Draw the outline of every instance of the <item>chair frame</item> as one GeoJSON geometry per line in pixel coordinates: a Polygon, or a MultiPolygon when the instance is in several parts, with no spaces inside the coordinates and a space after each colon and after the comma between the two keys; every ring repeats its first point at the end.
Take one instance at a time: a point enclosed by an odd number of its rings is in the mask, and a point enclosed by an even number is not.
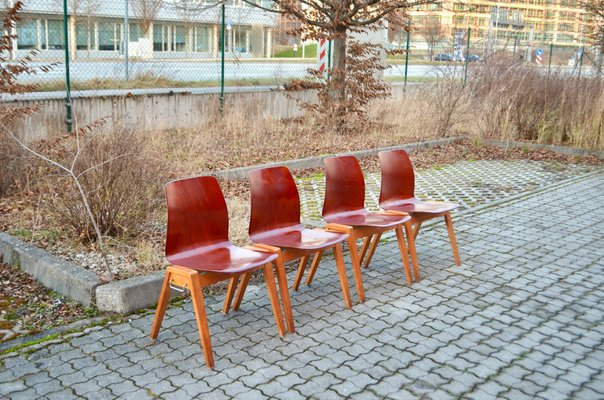
{"type": "MultiPolygon", "coordinates": [[[[280,255],[275,249],[265,246],[247,246],[245,249],[259,253],[274,255],[248,268],[237,269],[230,271],[212,270],[200,264],[198,268],[192,265],[187,266],[177,265],[172,258],[171,265],[166,270],[150,335],[152,340],[152,345],[156,341],[168,306],[172,289],[183,292],[187,290],[190,292],[199,332],[205,361],[208,368],[212,369],[214,365],[214,360],[203,293],[202,289],[215,283],[226,280],[233,282],[243,276],[249,276],[252,272],[262,269],[266,281],[268,294],[280,337],[286,334],[273,268],[275,267],[283,304],[288,306],[284,311],[288,325],[293,326],[293,322],[284,265],[280,260],[280,255]]],[[[214,228],[218,227],[218,231],[211,231],[219,238],[224,234],[228,235],[228,227],[222,224],[228,224],[228,218],[222,193],[214,177],[189,178],[207,181],[210,186],[200,183],[201,187],[209,189],[208,194],[222,195],[222,201],[214,204],[210,203],[209,207],[216,206],[216,211],[210,211],[218,214],[215,223],[214,228]]],[[[169,259],[183,249],[177,239],[170,239],[169,228],[166,254],[169,259]]],[[[204,248],[203,239],[197,243],[194,238],[190,243],[185,242],[184,249],[197,248],[204,248]],[[195,245],[199,247],[185,247],[195,245]]],[[[179,226],[179,216],[184,212],[177,207],[175,211],[175,227],[179,226]]],[[[238,247],[232,245],[227,239],[219,243],[227,245],[229,249],[238,247]]],[[[205,206],[199,206],[198,212],[205,206]]],[[[239,304],[242,293],[237,300],[239,304]]],[[[177,227],[174,232],[179,232],[177,227]]]]}
{"type": "MultiPolygon", "coordinates": [[[[412,231],[413,239],[415,241],[420,231],[422,223],[428,220],[443,217],[445,222],[452,251],[455,263],[457,266],[461,266],[461,261],[452,219],[451,212],[450,210],[448,211],[436,212],[432,213],[428,212],[407,212],[412,217],[410,222],[413,226],[412,231]]],[[[392,153],[396,153],[403,152],[409,164],[409,170],[406,174],[411,174],[409,179],[411,179],[411,195],[410,199],[416,199],[414,192],[414,187],[415,173],[411,162],[406,152],[402,150],[393,150],[389,151],[379,152],[382,175],[382,181],[384,172],[383,168],[382,157],[392,153]]],[[[385,207],[381,192],[380,197],[380,206],[384,209],[394,211],[393,209],[386,206],[385,207]]],[[[371,261],[371,250],[366,261],[367,264],[371,261]]],[[[374,244],[372,241],[371,245],[373,249],[374,244]]]]}

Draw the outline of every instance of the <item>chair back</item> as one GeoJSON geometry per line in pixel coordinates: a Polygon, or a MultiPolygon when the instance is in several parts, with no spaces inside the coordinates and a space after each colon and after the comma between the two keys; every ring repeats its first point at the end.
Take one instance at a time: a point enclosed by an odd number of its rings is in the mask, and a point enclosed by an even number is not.
{"type": "Polygon", "coordinates": [[[402,200],[414,198],[414,187],[415,183],[413,167],[407,153],[403,150],[395,150],[391,151],[379,152],[381,175],[380,205],[385,205],[402,200]]]}
{"type": "Polygon", "coordinates": [[[172,256],[198,248],[228,241],[228,215],[226,203],[216,177],[206,176],[171,181],[166,185],[165,190],[167,201],[168,217],[166,247],[166,256],[169,260],[172,256]]]}
{"type": "Polygon", "coordinates": [[[251,201],[251,213],[249,229],[250,236],[253,240],[256,235],[282,228],[300,225],[300,203],[298,190],[294,180],[288,168],[283,166],[252,170],[249,174],[251,201]]]}
{"type": "Polygon", "coordinates": [[[324,203],[322,213],[323,217],[362,210],[365,210],[364,204],[365,198],[365,186],[363,174],[358,161],[354,156],[341,156],[337,157],[328,158],[324,160],[325,167],[326,185],[324,203]]]}

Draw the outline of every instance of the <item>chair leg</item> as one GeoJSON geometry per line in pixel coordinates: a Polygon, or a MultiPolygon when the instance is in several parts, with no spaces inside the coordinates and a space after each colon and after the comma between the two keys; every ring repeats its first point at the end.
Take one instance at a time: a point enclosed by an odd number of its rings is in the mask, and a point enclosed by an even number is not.
{"type": "Polygon", "coordinates": [[[367,258],[365,261],[364,267],[367,268],[369,265],[381,238],[382,233],[377,233],[374,237],[372,243],[371,242],[371,247],[367,256],[367,258]]]}
{"type": "Polygon", "coordinates": [[[225,298],[222,311],[224,315],[228,314],[229,310],[230,310],[232,301],[239,282],[239,276],[237,275],[238,276],[233,276],[229,281],[225,298]]]}
{"type": "Polygon", "coordinates": [[[452,249],[455,262],[457,266],[461,266],[461,262],[460,258],[454,230],[451,216],[450,212],[446,212],[444,216],[452,249]]]}
{"type": "Polygon", "coordinates": [[[417,222],[413,234],[414,241],[415,241],[419,233],[421,226],[422,222],[417,222]]]}
{"type": "Polygon", "coordinates": [[[363,244],[361,249],[361,253],[359,257],[360,264],[361,263],[363,263],[364,259],[370,244],[373,238],[372,234],[364,238],[363,244]]]}
{"type": "Polygon", "coordinates": [[[201,340],[202,347],[206,364],[212,370],[214,366],[214,361],[207,318],[201,284],[199,274],[190,274],[191,290],[191,296],[201,340]]]}
{"type": "Polygon", "coordinates": [[[300,260],[299,266],[297,272],[294,282],[293,288],[296,292],[298,290],[300,283],[302,279],[310,256],[308,255],[304,255],[300,260]]]}
{"type": "Polygon", "coordinates": [[[408,284],[412,284],[412,277],[407,254],[408,254],[407,247],[403,235],[402,228],[400,225],[395,229],[400,253],[402,258],[406,279],[408,284]]]}
{"type": "Polygon", "coordinates": [[[306,286],[310,285],[313,279],[318,266],[322,258],[323,252],[324,251],[320,251],[316,253],[311,265],[308,276],[307,275],[306,286]]]}
{"type": "Polygon", "coordinates": [[[363,285],[361,272],[359,255],[356,240],[357,239],[350,235],[347,241],[350,253],[353,270],[355,282],[357,290],[359,301],[361,303],[365,302],[365,298],[363,285]]]}
{"type": "Polygon", "coordinates": [[[279,303],[279,298],[277,292],[273,270],[272,263],[270,263],[265,265],[264,269],[264,273],[270,300],[272,308],[280,336],[285,336],[285,328],[282,315],[281,310],[279,303]]]}
{"type": "Polygon", "coordinates": [[[276,268],[277,272],[277,278],[281,295],[287,327],[290,333],[294,333],[295,331],[292,309],[287,280],[285,268],[282,256],[279,256],[275,263],[276,268]]]}
{"type": "Polygon", "coordinates": [[[419,267],[415,245],[415,242],[413,232],[413,228],[410,222],[408,222],[404,224],[405,226],[405,232],[407,237],[408,245],[414,272],[416,282],[419,282],[421,278],[420,276],[419,267]]]}
{"type": "Polygon", "coordinates": [[[340,242],[334,246],[334,254],[337,268],[339,276],[340,282],[346,308],[352,308],[352,304],[347,276],[343,258],[342,250],[340,242]]]}
{"type": "Polygon", "coordinates": [[[170,278],[171,272],[168,270],[166,273],[163,283],[152,327],[150,336],[154,341],[157,337],[169,302],[171,292],[170,283],[170,278]]]}
{"type": "Polygon", "coordinates": [[[233,305],[233,310],[238,311],[240,307],[243,298],[247,287],[251,277],[251,273],[246,273],[241,280],[240,284],[239,282],[239,287],[235,301],[233,305]]]}

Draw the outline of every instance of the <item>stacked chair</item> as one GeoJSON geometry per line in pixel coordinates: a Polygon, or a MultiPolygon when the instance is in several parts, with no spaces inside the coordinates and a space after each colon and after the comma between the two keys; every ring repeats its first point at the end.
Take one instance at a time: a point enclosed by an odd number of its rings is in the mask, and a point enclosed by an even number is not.
{"type": "Polygon", "coordinates": [[[382,178],[380,206],[384,211],[371,212],[365,208],[365,184],[361,168],[356,158],[345,156],[325,159],[326,190],[322,215],[327,227],[310,229],[301,224],[299,194],[293,177],[287,167],[276,167],[254,170],[249,173],[251,197],[251,215],[248,233],[254,245],[245,247],[234,246],[228,239],[228,215],[225,200],[217,180],[213,177],[205,176],[172,181],[166,185],[168,216],[166,247],[166,257],[172,265],[167,268],[151,332],[152,340],[157,338],[172,290],[190,290],[206,365],[213,369],[214,363],[202,288],[221,281],[229,281],[223,311],[226,315],[230,309],[239,309],[252,273],[262,269],[278,331],[281,336],[295,331],[294,321],[285,269],[285,263],[300,259],[293,287],[298,290],[309,261],[313,257],[305,284],[310,285],[326,249],[333,251],[345,307],[352,308],[352,302],[342,250],[342,243],[347,242],[359,302],[364,302],[365,298],[361,269],[361,263],[368,267],[383,232],[395,231],[406,279],[409,284],[421,280],[415,246],[415,239],[423,222],[432,218],[444,216],[456,264],[461,265],[450,213],[457,205],[450,203],[421,201],[414,196],[414,172],[407,154],[400,150],[379,153],[382,178]],[[360,253],[357,245],[358,239],[364,239],[360,253]]]}

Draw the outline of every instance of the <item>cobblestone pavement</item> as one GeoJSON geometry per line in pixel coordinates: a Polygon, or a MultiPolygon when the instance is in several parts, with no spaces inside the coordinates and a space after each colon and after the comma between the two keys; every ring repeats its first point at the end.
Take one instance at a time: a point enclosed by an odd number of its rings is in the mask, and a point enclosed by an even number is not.
{"type": "Polygon", "coordinates": [[[205,369],[194,317],[190,304],[169,309],[157,346],[147,346],[152,315],[133,317],[130,323],[98,327],[0,358],[0,396],[12,399],[129,398],[140,400],[148,398],[184,399],[189,398],[344,398],[445,399],[449,398],[502,399],[604,399],[604,175],[601,171],[554,184],[544,190],[455,218],[463,267],[454,267],[443,225],[426,227],[417,239],[423,281],[407,286],[395,243],[381,244],[369,269],[363,272],[367,301],[348,310],[344,309],[333,259],[323,261],[312,285],[291,294],[297,331],[281,339],[276,332],[265,287],[250,287],[241,310],[224,317],[219,311],[222,298],[206,298],[216,361],[215,371],[205,369]]]}
{"type": "MultiPolygon", "coordinates": [[[[557,162],[543,161],[501,160],[493,161],[482,160],[478,161],[463,161],[450,165],[416,170],[416,196],[426,200],[443,200],[460,204],[460,211],[479,205],[549,185],[555,182],[594,170],[598,167],[584,165],[564,164],[557,162]]],[[[321,210],[325,189],[324,174],[297,179],[302,205],[302,213],[307,223],[322,225],[321,210]]],[[[380,172],[365,173],[367,207],[374,210],[379,210],[380,172]]]]}

